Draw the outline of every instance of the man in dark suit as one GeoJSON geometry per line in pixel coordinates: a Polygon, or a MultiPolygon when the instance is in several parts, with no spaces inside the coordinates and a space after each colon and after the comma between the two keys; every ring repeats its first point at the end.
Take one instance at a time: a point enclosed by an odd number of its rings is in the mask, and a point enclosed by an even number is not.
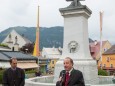
{"type": "Polygon", "coordinates": [[[77,70],[76,71],[73,67],[73,61],[70,57],[66,57],[64,60],[64,69],[66,70],[62,70],[60,73],[59,79],[56,84],[56,86],[85,86],[84,79],[81,71],[77,70]]]}
{"type": "Polygon", "coordinates": [[[17,67],[17,59],[15,58],[11,58],[10,61],[11,68],[9,68],[4,71],[3,78],[3,86],[24,86],[25,82],[25,74],[23,69],[17,67]]]}

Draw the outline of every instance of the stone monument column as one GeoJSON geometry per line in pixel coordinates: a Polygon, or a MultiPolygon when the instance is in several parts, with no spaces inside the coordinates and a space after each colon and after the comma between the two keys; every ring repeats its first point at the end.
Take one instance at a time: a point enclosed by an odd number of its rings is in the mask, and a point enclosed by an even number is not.
{"type": "Polygon", "coordinates": [[[55,69],[54,82],[56,82],[58,80],[59,74],[62,69],[64,69],[63,65],[63,61],[65,57],[71,57],[73,59],[74,63],[74,68],[79,70],[82,71],[85,81],[86,84],[97,84],[98,82],[98,74],[96,62],[97,61],[93,60],[90,54],[89,48],[88,25],[88,19],[90,16],[92,12],[91,11],[87,6],[83,5],[82,6],[80,2],[78,1],[80,0],[74,0],[69,6],[65,8],[61,8],[60,11],[61,14],[64,18],[64,35],[63,50],[62,55],[59,60],[56,64],[55,69]]]}

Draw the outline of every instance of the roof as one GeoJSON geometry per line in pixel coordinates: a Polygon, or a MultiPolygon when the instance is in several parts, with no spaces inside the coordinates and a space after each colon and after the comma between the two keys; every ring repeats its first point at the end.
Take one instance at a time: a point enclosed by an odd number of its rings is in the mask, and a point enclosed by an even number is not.
{"type": "MultiPolygon", "coordinates": [[[[8,37],[10,34],[14,36],[12,37],[13,39],[11,40],[15,40],[15,38],[13,37],[17,36],[23,39],[26,43],[27,44],[28,43],[32,43],[30,40],[23,36],[13,29],[7,36],[2,42],[3,44],[5,39],[6,40],[7,37],[8,39],[8,37]]],[[[19,41],[19,40],[18,39],[18,41],[19,41]]],[[[15,41],[14,42],[15,44],[15,41]]]]}
{"type": "Polygon", "coordinates": [[[39,60],[35,57],[27,54],[25,54],[21,52],[7,51],[1,51],[0,54],[0,60],[10,60],[10,58],[15,57],[19,60],[39,60]]]}
{"type": "MultiPolygon", "coordinates": [[[[90,48],[90,51],[93,58],[96,59],[96,56],[99,54],[100,50],[100,41],[96,41],[94,42],[93,42],[89,44],[90,48]]],[[[102,48],[104,46],[107,41],[102,41],[102,48]]]]}
{"type": "Polygon", "coordinates": [[[23,36],[13,29],[12,31],[13,31],[17,34],[21,36],[25,41],[27,43],[32,43],[30,40],[23,36]]]}
{"type": "Polygon", "coordinates": [[[43,48],[44,51],[49,55],[60,55],[62,53],[60,53],[58,48],[53,48],[55,47],[51,48],[43,48]]]}
{"type": "Polygon", "coordinates": [[[62,55],[48,55],[49,59],[59,59],[61,56],[62,55]]]}
{"type": "MultiPolygon", "coordinates": [[[[90,43],[90,46],[94,46],[99,48],[100,46],[100,41],[97,41],[96,45],[95,42],[90,43]]],[[[104,44],[108,41],[102,41],[102,46],[104,46],[104,44]]]]}
{"type": "Polygon", "coordinates": [[[10,66],[9,60],[13,57],[17,58],[18,62],[17,68],[18,67],[25,69],[36,68],[38,68],[38,66],[37,62],[38,58],[35,57],[27,54],[25,54],[21,52],[7,51],[0,51],[0,68],[9,68],[10,66]]]}
{"type": "Polygon", "coordinates": [[[112,47],[105,52],[103,53],[106,54],[115,54],[115,45],[112,46],[112,47]]]}
{"type": "Polygon", "coordinates": [[[23,36],[22,37],[26,42],[27,43],[32,43],[30,40],[23,36]]]}
{"type": "Polygon", "coordinates": [[[0,60],[9,60],[9,58],[0,52],[0,60]]]}

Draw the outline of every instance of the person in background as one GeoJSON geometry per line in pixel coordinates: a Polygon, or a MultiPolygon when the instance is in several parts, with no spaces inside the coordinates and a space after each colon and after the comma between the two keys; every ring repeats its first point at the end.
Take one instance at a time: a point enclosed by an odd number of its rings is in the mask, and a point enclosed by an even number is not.
{"type": "Polygon", "coordinates": [[[17,67],[17,59],[16,58],[12,58],[11,57],[10,62],[11,67],[5,70],[3,74],[3,81],[2,79],[3,83],[2,81],[3,86],[24,86],[25,82],[25,74],[23,69],[17,67]]]}
{"type": "Polygon", "coordinates": [[[35,76],[41,76],[41,73],[38,69],[35,73],[35,76]]]}
{"type": "Polygon", "coordinates": [[[114,72],[112,80],[115,85],[115,74],[114,72]]]}
{"type": "Polygon", "coordinates": [[[73,64],[74,64],[72,59],[70,57],[66,57],[64,60],[64,69],[66,70],[63,70],[60,72],[59,79],[56,83],[56,86],[85,86],[84,79],[81,71],[77,70],[73,68],[73,64]]]}

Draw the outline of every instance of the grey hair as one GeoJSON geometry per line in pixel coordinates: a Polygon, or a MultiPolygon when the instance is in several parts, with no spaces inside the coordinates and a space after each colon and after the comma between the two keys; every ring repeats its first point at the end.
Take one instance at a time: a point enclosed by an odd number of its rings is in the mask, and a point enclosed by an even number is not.
{"type": "Polygon", "coordinates": [[[72,64],[73,67],[74,64],[73,59],[69,58],[71,57],[67,57],[64,59],[69,59],[72,64]]]}

